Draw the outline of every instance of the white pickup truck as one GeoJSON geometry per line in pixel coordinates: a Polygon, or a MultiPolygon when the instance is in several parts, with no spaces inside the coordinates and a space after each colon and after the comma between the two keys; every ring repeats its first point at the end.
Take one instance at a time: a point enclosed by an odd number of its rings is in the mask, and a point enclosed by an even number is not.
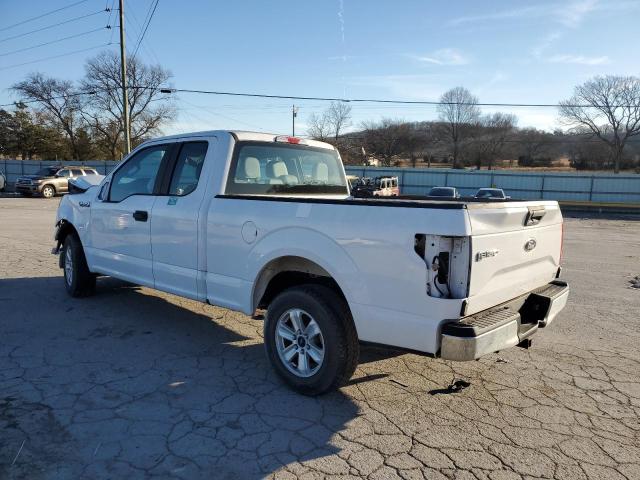
{"type": "Polygon", "coordinates": [[[549,324],[566,304],[569,287],[559,279],[562,242],[562,217],[556,201],[479,200],[475,199],[352,199],[338,151],[329,144],[292,137],[235,131],[214,131],[158,138],[140,145],[97,185],[74,189],[76,193],[63,198],[58,209],[55,237],[67,292],[73,296],[89,295],[95,288],[97,275],[105,275],[252,315],[258,309],[266,309],[264,335],[267,356],[280,376],[295,390],[308,395],[324,393],[348,381],[357,366],[360,342],[386,345],[452,360],[465,361],[517,345],[528,346],[533,333],[549,324]]]}

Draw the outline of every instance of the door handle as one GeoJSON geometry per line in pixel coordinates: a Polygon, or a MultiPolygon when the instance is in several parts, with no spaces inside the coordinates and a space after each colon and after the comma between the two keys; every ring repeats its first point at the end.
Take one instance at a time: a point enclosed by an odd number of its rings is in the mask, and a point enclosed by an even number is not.
{"type": "Polygon", "coordinates": [[[142,211],[138,210],[133,213],[133,216],[134,220],[138,221],[145,222],[148,220],[148,212],[146,211],[142,211]]]}

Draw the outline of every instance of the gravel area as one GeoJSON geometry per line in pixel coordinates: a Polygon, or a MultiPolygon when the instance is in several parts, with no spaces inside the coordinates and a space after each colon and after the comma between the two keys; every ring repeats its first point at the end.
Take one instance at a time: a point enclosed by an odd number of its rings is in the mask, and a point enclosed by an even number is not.
{"type": "Polygon", "coordinates": [[[0,479],[152,478],[254,479],[273,476],[277,478],[480,479],[556,478],[561,479],[640,479],[640,290],[629,288],[631,279],[640,273],[639,221],[568,218],[565,227],[564,277],[573,288],[567,308],[551,326],[537,333],[530,350],[512,349],[464,364],[378,349],[363,349],[360,365],[350,385],[317,399],[292,394],[276,377],[265,358],[262,343],[262,320],[106,278],[99,279],[97,295],[82,300],[67,297],[56,257],[50,255],[56,200],[4,198],[0,201],[0,479]]]}

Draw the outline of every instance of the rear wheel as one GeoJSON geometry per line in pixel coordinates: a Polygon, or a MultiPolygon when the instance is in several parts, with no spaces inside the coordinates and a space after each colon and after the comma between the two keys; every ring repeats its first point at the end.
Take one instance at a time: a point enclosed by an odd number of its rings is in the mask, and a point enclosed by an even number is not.
{"type": "Polygon", "coordinates": [[[94,275],[89,271],[81,243],[75,234],[69,234],[65,239],[63,249],[61,255],[63,256],[62,261],[66,291],[73,297],[78,297],[90,295],[95,291],[96,280],[94,275]]]}
{"type": "Polygon", "coordinates": [[[288,289],[277,296],[271,303],[268,309],[264,328],[265,346],[268,358],[276,371],[291,388],[305,395],[318,395],[340,387],[350,379],[357,367],[359,352],[359,345],[356,331],[348,308],[343,299],[331,289],[317,285],[306,285],[288,289]]]}
{"type": "Polygon", "coordinates": [[[42,190],[42,194],[44,198],[53,198],[55,195],[55,188],[51,185],[45,185],[42,190]]]}

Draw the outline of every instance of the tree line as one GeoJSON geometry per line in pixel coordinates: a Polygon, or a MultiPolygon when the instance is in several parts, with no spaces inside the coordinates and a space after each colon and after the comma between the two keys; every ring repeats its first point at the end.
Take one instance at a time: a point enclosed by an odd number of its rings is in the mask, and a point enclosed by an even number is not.
{"type": "MultiPolygon", "coordinates": [[[[21,98],[12,112],[0,108],[0,155],[19,157],[23,159],[39,158],[84,160],[91,159],[120,159],[124,153],[124,137],[122,87],[119,56],[115,52],[105,51],[86,61],[84,78],[77,82],[49,77],[39,73],[30,74],[23,80],[14,84],[11,89],[21,98]],[[30,108],[24,102],[34,104],[37,108],[30,108]]],[[[145,64],[134,57],[127,59],[127,81],[129,96],[132,147],[157,134],[162,126],[172,118],[176,111],[174,104],[160,93],[159,87],[171,78],[170,72],[162,67],[145,64]]]]}
{"type": "Polygon", "coordinates": [[[640,144],[632,139],[640,134],[640,79],[636,77],[606,76],[594,78],[575,88],[574,96],[558,104],[559,121],[567,129],[549,132],[532,128],[518,128],[516,115],[501,112],[482,114],[478,98],[463,87],[456,87],[443,94],[437,107],[438,121],[408,122],[398,119],[384,118],[379,121],[364,121],[355,132],[343,133],[351,124],[351,107],[346,103],[334,102],[321,114],[314,114],[309,119],[309,133],[313,138],[331,142],[339,146],[346,163],[365,163],[372,157],[381,162],[383,166],[399,165],[407,158],[413,167],[422,162],[429,164],[439,162],[451,164],[454,169],[469,166],[492,168],[498,160],[510,159],[511,166],[517,159],[518,165],[527,167],[550,166],[554,158],[567,157],[572,167],[579,169],[611,169],[618,173],[621,169],[640,168],[640,144]]]}

